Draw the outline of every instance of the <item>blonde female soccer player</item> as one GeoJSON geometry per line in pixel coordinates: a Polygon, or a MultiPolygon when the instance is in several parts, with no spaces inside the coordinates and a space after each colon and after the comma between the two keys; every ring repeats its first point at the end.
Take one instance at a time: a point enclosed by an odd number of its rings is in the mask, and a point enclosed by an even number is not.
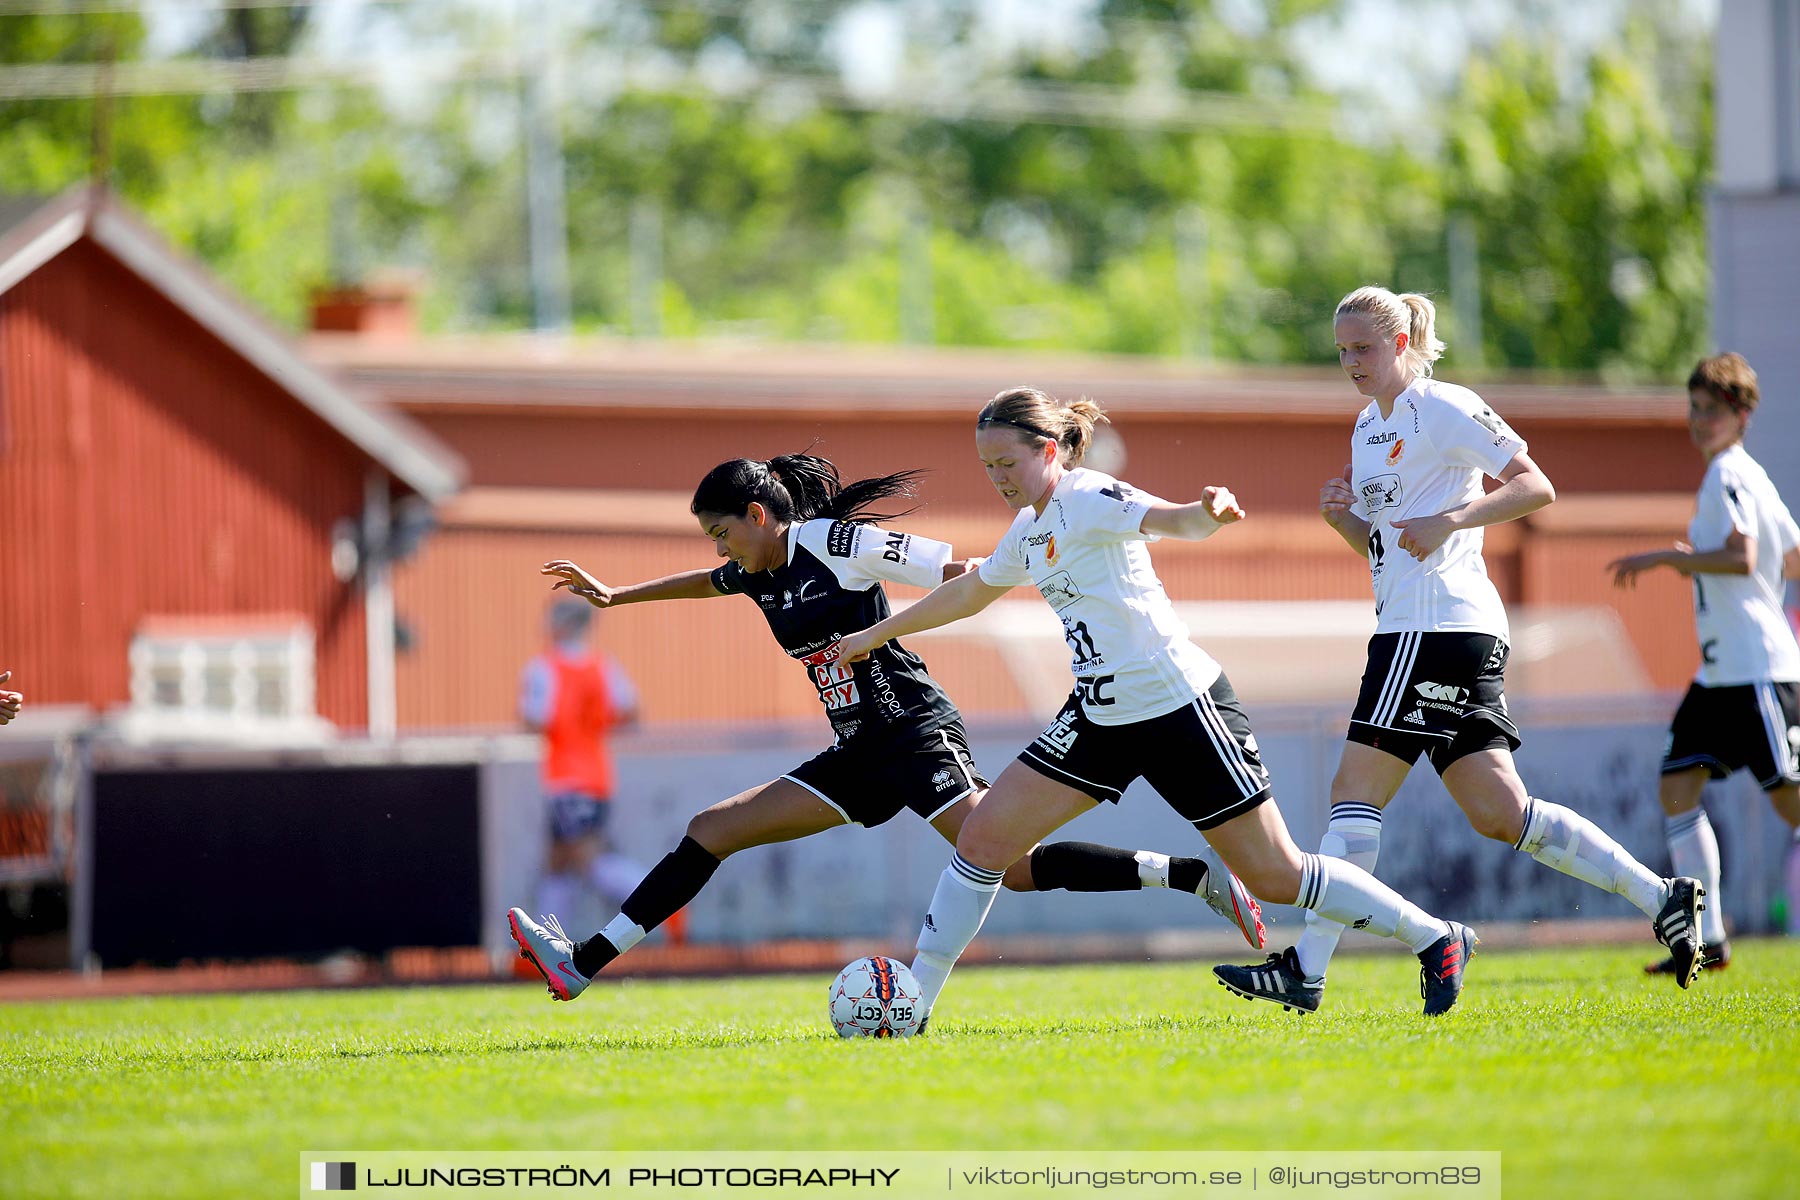
{"type": "MultiPolygon", "coordinates": [[[[1623,896],[1652,919],[1655,934],[1679,961],[1683,988],[1692,980],[1701,949],[1696,919],[1704,892],[1693,878],[1660,879],[1590,821],[1567,807],[1529,796],[1511,756],[1521,742],[1502,695],[1509,634],[1507,614],[1482,560],[1483,527],[1519,518],[1554,501],[1554,489],[1519,437],[1474,391],[1432,379],[1431,366],[1445,348],[1434,334],[1435,307],[1424,297],[1365,286],[1342,298],[1333,323],[1340,365],[1366,403],[1352,428],[1350,465],[1320,490],[1320,515],[1369,564],[1378,622],[1338,770],[1331,786],[1331,814],[1320,852],[1374,869],[1384,810],[1418,758],[1427,757],[1474,829],[1574,878],[1623,896]],[[1501,482],[1493,492],[1483,490],[1484,475],[1501,482]]],[[[1273,999],[1268,981],[1299,992],[1316,1008],[1343,925],[1311,913],[1299,943],[1255,967],[1217,968],[1222,983],[1241,994],[1273,999]]]]}

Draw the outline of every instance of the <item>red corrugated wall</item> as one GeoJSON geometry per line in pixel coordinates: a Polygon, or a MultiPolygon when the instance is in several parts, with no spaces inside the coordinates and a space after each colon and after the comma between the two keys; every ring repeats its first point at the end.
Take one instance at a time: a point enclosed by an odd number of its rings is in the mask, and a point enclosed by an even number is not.
{"type": "Polygon", "coordinates": [[[102,251],[81,241],[0,297],[0,574],[0,661],[36,702],[113,706],[128,699],[128,645],[138,621],[145,615],[300,613],[312,623],[317,641],[317,703],[322,716],[347,727],[366,723],[364,622],[360,595],[331,576],[330,526],[361,509],[366,459],[338,433],[102,251]]]}

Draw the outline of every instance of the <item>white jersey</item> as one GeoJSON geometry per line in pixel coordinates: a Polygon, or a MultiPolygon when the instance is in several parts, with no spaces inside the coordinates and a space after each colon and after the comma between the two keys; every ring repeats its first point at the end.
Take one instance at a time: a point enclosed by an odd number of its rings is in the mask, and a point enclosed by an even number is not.
{"type": "Polygon", "coordinates": [[[1509,639],[1506,609],[1486,572],[1482,528],[1455,531],[1441,547],[1421,562],[1398,546],[1401,533],[1391,522],[1443,513],[1483,496],[1483,474],[1497,476],[1527,445],[1474,391],[1422,377],[1398,396],[1386,421],[1373,401],[1360,414],[1352,436],[1352,485],[1359,498],[1351,511],[1369,521],[1369,560],[1379,632],[1474,632],[1509,639]]]}
{"type": "Polygon", "coordinates": [[[1696,512],[1688,528],[1688,540],[1697,552],[1720,550],[1734,530],[1755,542],[1756,567],[1750,575],[1693,574],[1695,618],[1702,659],[1695,681],[1704,686],[1740,685],[1765,681],[1800,682],[1800,649],[1784,611],[1783,558],[1800,540],[1800,530],[1765,471],[1739,444],[1720,453],[1711,461],[1697,495],[1696,512]]]}
{"type": "Polygon", "coordinates": [[[1152,566],[1141,525],[1147,510],[1160,500],[1100,472],[1077,467],[1059,480],[1041,516],[1027,506],[980,568],[981,581],[997,588],[1033,583],[1062,620],[1085,715],[1098,725],[1123,725],[1163,715],[1187,705],[1210,688],[1222,672],[1217,662],[1190,641],[1188,629],[1176,614],[1152,566]]]}

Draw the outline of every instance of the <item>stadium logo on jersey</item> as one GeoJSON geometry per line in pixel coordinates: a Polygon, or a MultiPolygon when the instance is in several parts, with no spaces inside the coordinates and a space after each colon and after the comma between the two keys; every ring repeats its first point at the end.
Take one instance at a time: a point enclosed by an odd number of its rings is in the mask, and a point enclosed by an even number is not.
{"type": "Polygon", "coordinates": [[[859,525],[853,522],[840,521],[833,522],[827,534],[826,541],[828,553],[833,556],[849,558],[853,554],[858,533],[859,525]]]}
{"type": "Polygon", "coordinates": [[[1383,474],[1365,481],[1359,486],[1364,506],[1371,515],[1384,509],[1397,507],[1402,503],[1403,495],[1400,477],[1394,474],[1383,474]]]}
{"type": "Polygon", "coordinates": [[[1403,456],[1405,445],[1404,439],[1397,439],[1386,457],[1384,462],[1391,467],[1398,465],[1403,456]]]}
{"type": "Polygon", "coordinates": [[[1399,435],[1391,430],[1375,435],[1369,436],[1365,441],[1365,445],[1384,445],[1395,441],[1399,435]]]}
{"type": "Polygon", "coordinates": [[[1040,592],[1045,601],[1055,610],[1060,612],[1082,598],[1083,594],[1067,571],[1060,571],[1046,579],[1039,586],[1040,592]]]}

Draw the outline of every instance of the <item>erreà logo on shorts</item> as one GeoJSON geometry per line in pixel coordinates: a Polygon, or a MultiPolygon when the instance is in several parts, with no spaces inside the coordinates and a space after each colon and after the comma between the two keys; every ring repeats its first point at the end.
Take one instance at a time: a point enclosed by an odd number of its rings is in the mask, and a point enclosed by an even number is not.
{"type": "Polygon", "coordinates": [[[352,1162],[315,1162],[310,1165],[312,1191],[356,1190],[356,1165],[352,1162]]]}

